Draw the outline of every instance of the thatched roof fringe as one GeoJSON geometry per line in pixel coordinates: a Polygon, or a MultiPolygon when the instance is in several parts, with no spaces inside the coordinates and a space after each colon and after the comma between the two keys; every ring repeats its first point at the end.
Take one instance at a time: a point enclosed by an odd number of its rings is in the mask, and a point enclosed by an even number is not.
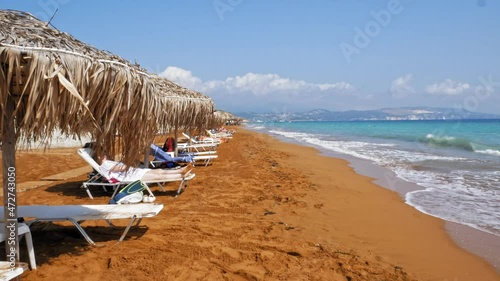
{"type": "MultiPolygon", "coordinates": [[[[154,96],[152,84],[142,82],[144,76],[127,70],[121,66],[101,64],[90,66],[86,58],[61,53],[55,58],[47,53],[40,53],[0,47],[0,56],[5,63],[1,69],[11,75],[1,75],[9,80],[1,85],[11,85],[11,89],[4,88],[0,93],[2,101],[6,101],[9,95],[17,99],[16,113],[18,124],[18,131],[22,133],[22,139],[28,142],[35,140],[45,140],[50,138],[57,127],[61,127],[64,133],[71,135],[78,135],[82,132],[90,132],[106,141],[100,152],[113,151],[111,145],[117,132],[123,136],[122,141],[127,142],[127,146],[147,147],[147,142],[155,133],[156,123],[155,118],[149,118],[154,96]],[[118,123],[126,123],[126,128],[114,125],[118,123]],[[147,128],[142,131],[132,128],[147,128]],[[136,134],[130,138],[125,134],[136,134]],[[24,69],[24,71],[15,71],[19,69],[24,69]],[[146,118],[151,121],[145,123],[146,118]],[[138,120],[134,125],[134,120],[138,120]]],[[[138,155],[124,154],[124,161],[131,163],[136,160],[138,155]]]]}
{"type": "Polygon", "coordinates": [[[15,114],[16,130],[22,134],[24,140],[28,142],[38,139],[50,139],[58,127],[67,135],[78,136],[89,133],[98,142],[96,148],[98,154],[114,155],[114,150],[123,151],[123,162],[132,165],[138,157],[137,153],[143,153],[157,132],[175,127],[206,127],[214,110],[214,103],[210,98],[199,93],[182,87],[155,74],[150,74],[140,67],[106,51],[99,50],[80,41],[68,34],[49,27],[45,23],[24,12],[0,10],[0,101],[0,109],[4,115],[6,102],[10,97],[16,100],[15,114]]]}
{"type": "MultiPolygon", "coordinates": [[[[134,132],[131,120],[149,120],[148,124],[140,123],[135,126],[148,126],[147,132],[170,131],[174,124],[179,127],[207,128],[209,122],[202,116],[209,116],[214,108],[213,101],[207,97],[185,97],[178,95],[158,95],[154,93],[158,84],[147,83],[148,77],[136,72],[128,71],[119,64],[107,64],[102,61],[98,64],[93,64],[84,56],[77,57],[63,53],[54,58],[49,53],[21,52],[19,48],[0,48],[0,52],[8,56],[9,74],[20,68],[21,62],[25,57],[29,70],[24,75],[19,72],[14,76],[14,84],[24,85],[19,94],[21,100],[24,96],[28,99],[23,108],[17,107],[16,111],[22,119],[20,131],[23,132],[23,138],[27,141],[38,139],[44,140],[52,137],[51,131],[60,125],[65,128],[64,133],[77,136],[81,130],[92,132],[109,141],[114,140],[116,132],[124,132],[112,124],[124,122],[129,125],[125,132],[134,132]],[[100,125],[90,128],[94,117],[100,125]],[[67,112],[56,112],[64,107],[67,112]],[[140,87],[134,90],[132,84],[140,87]],[[40,126],[41,120],[47,126],[40,126]],[[70,125],[81,123],[78,127],[70,125]],[[90,114],[82,114],[86,110],[90,114]],[[45,91],[46,95],[39,95],[45,91]],[[36,108],[45,108],[37,111],[36,108]]],[[[127,142],[127,147],[134,145],[145,148],[150,135],[142,134],[141,139],[124,137],[121,142],[127,142]]],[[[124,159],[137,159],[137,155],[124,155],[124,159]]],[[[191,95],[202,95],[184,88],[185,92],[191,95]]],[[[103,144],[102,151],[111,151],[111,147],[103,144]]]]}
{"type": "MultiPolygon", "coordinates": [[[[0,47],[0,61],[2,61],[2,70],[8,73],[1,76],[5,79],[0,93],[2,104],[11,96],[16,102],[16,107],[14,113],[16,117],[16,126],[18,132],[22,131],[26,141],[30,141],[59,126],[65,126],[71,123],[78,124],[77,120],[88,118],[88,123],[92,124],[92,116],[86,107],[83,99],[74,85],[80,83],[67,71],[61,62],[61,58],[53,58],[28,51],[21,52],[19,49],[5,48],[0,47]],[[65,108],[64,113],[59,109],[65,108]],[[72,99],[67,98],[72,95],[72,99]],[[85,109],[88,113],[84,114],[85,109]]],[[[82,128],[78,127],[68,133],[75,133],[82,128]]],[[[51,134],[42,138],[51,138],[51,134]]]]}

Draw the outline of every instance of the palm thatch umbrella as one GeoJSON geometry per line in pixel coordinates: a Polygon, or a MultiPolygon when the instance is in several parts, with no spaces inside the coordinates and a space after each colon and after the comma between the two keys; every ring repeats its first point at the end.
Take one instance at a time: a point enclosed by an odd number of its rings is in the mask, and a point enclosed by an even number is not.
{"type": "Polygon", "coordinates": [[[172,82],[165,78],[155,75],[150,78],[154,81],[155,87],[160,91],[160,101],[161,105],[160,108],[167,109],[167,112],[159,113],[156,115],[160,116],[158,120],[159,132],[168,132],[174,129],[196,129],[201,130],[207,127],[211,121],[211,117],[215,107],[213,100],[209,97],[200,93],[180,86],[172,82]]]}
{"type": "Polygon", "coordinates": [[[220,110],[216,110],[213,115],[210,123],[210,127],[213,128],[218,128],[224,125],[226,120],[226,116],[225,112],[220,110]]]}
{"type": "MultiPolygon", "coordinates": [[[[136,159],[135,151],[146,145],[145,137],[156,129],[156,117],[150,112],[158,112],[159,104],[155,103],[156,97],[154,84],[142,69],[117,56],[85,44],[70,35],[48,27],[46,23],[39,20],[27,13],[16,11],[0,11],[0,66],[0,109],[5,117],[15,122],[16,132],[16,140],[20,137],[27,141],[50,138],[57,127],[66,135],[80,135],[83,131],[92,134],[99,142],[95,149],[113,151],[113,141],[117,133],[122,135],[120,143],[126,142],[129,148],[125,153],[123,161],[130,164],[136,159]],[[14,106],[13,116],[6,116],[7,107],[11,102],[14,106]]],[[[3,119],[2,128],[6,125],[3,119]]]]}
{"type": "Polygon", "coordinates": [[[221,110],[216,110],[213,115],[212,118],[211,125],[209,125],[213,128],[217,128],[223,126],[227,124],[239,124],[242,120],[242,118],[238,117],[233,114],[232,113],[221,110]]]}
{"type": "MultiPolygon", "coordinates": [[[[180,86],[163,77],[155,75],[152,78],[156,87],[161,94],[158,102],[161,104],[160,110],[166,110],[166,112],[161,112],[157,113],[158,118],[157,122],[159,134],[170,134],[173,130],[174,138],[177,139],[179,130],[186,131],[190,131],[194,129],[200,131],[205,128],[210,123],[211,117],[215,107],[213,100],[209,97],[200,93],[180,86]]],[[[177,156],[177,146],[174,152],[177,156]]],[[[147,162],[146,155],[144,162],[147,162]]]]}
{"type": "MultiPolygon", "coordinates": [[[[17,204],[15,184],[15,155],[16,145],[20,139],[30,142],[50,139],[58,128],[65,135],[79,137],[83,134],[90,134],[96,142],[96,152],[100,154],[107,153],[113,156],[116,151],[122,151],[122,161],[129,165],[135,163],[138,154],[144,152],[151,139],[165,123],[158,122],[171,122],[173,117],[164,113],[170,108],[176,110],[185,110],[197,102],[186,99],[179,103],[170,101],[173,86],[164,81],[160,85],[157,76],[148,74],[137,65],[132,64],[120,57],[85,44],[66,33],[50,28],[47,24],[24,12],[8,10],[0,10],[0,96],[1,130],[4,195],[4,210],[7,234],[9,224],[14,225],[17,232],[17,204]]],[[[7,260],[12,251],[6,246],[7,260]]],[[[18,249],[17,236],[14,244],[18,249]]]]}

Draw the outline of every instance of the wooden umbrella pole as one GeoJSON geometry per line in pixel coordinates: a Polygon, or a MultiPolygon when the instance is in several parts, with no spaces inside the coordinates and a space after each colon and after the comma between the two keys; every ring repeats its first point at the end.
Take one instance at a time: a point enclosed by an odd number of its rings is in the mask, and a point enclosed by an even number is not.
{"type": "Polygon", "coordinates": [[[5,242],[6,260],[10,262],[10,266],[13,268],[19,260],[19,244],[18,233],[17,210],[16,170],[15,152],[16,138],[16,134],[14,126],[14,119],[13,115],[14,111],[15,103],[12,97],[8,97],[3,114],[2,149],[3,179],[4,216],[5,228],[5,242]]]}
{"type": "Polygon", "coordinates": [[[149,142],[149,146],[147,147],[146,148],[144,152],[144,158],[143,162],[144,164],[144,168],[149,168],[149,161],[150,149],[150,145],[154,143],[154,140],[149,142]]]}
{"type": "Polygon", "coordinates": [[[177,157],[178,155],[178,144],[177,146],[178,140],[178,131],[177,126],[175,126],[174,133],[175,147],[174,152],[174,156],[177,157]]]}

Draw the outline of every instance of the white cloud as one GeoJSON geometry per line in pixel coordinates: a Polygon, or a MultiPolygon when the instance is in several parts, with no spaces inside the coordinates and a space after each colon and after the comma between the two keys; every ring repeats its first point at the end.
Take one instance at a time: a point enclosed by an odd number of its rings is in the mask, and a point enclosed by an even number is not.
{"type": "Polygon", "coordinates": [[[395,97],[403,97],[415,93],[415,89],[410,85],[411,80],[413,79],[413,75],[411,74],[407,74],[407,75],[399,77],[393,81],[392,80],[390,91],[392,96],[395,97]]]}
{"type": "Polygon", "coordinates": [[[170,66],[172,67],[168,67],[162,72],[159,75],[167,78],[168,79],[173,81],[187,88],[195,90],[200,87],[202,84],[202,80],[192,75],[191,71],[186,70],[178,67],[170,66]]]}
{"type": "Polygon", "coordinates": [[[446,79],[445,81],[438,83],[433,84],[426,87],[426,92],[432,94],[454,95],[459,95],[463,93],[468,90],[471,86],[467,83],[463,83],[458,81],[454,81],[450,79],[446,79]]]}
{"type": "Polygon", "coordinates": [[[302,80],[296,80],[281,77],[277,74],[268,74],[248,73],[242,76],[229,77],[224,80],[220,80],[202,81],[199,77],[193,76],[190,71],[177,67],[169,66],[160,75],[177,83],[185,87],[199,91],[207,94],[224,91],[229,94],[248,93],[258,96],[265,96],[273,94],[291,95],[304,94],[309,94],[327,92],[339,93],[353,90],[355,88],[350,84],[343,81],[331,84],[321,84],[309,83],[302,80]]]}
{"type": "Polygon", "coordinates": [[[355,88],[350,84],[346,82],[341,81],[333,84],[320,84],[316,85],[318,86],[320,90],[327,90],[332,89],[345,91],[352,90],[355,88]]]}
{"type": "Polygon", "coordinates": [[[229,77],[224,81],[223,86],[226,90],[241,92],[250,92],[258,96],[266,95],[272,92],[295,92],[308,86],[306,82],[299,80],[291,80],[287,78],[282,78],[276,74],[262,74],[248,73],[242,76],[229,77]]]}

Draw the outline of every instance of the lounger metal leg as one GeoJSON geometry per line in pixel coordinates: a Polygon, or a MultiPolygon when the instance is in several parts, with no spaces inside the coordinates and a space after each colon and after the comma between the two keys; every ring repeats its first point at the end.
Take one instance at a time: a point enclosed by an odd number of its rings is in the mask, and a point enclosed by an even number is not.
{"type": "MultiPolygon", "coordinates": [[[[97,244],[92,240],[81,226],[76,220],[69,218],[66,219],[71,222],[72,222],[75,227],[79,230],[82,235],[87,241],[90,244],[94,246],[97,246],[97,244]]],[[[123,241],[123,240],[130,229],[132,225],[137,218],[137,216],[133,216],[133,217],[128,225],[125,230],[121,237],[120,236],[119,242],[123,241]]],[[[142,219],[143,218],[139,219],[138,224],[142,219]]],[[[112,225],[109,221],[107,222],[111,225],[112,225]]]]}
{"type": "Polygon", "coordinates": [[[105,220],[108,225],[109,226],[115,228],[117,227],[109,220],[105,220]]]}
{"type": "Polygon", "coordinates": [[[82,185],[82,186],[86,191],[88,195],[91,199],[94,199],[88,187],[84,182],[82,185]]]}
{"type": "MultiPolygon", "coordinates": [[[[65,220],[70,221],[79,231],[82,235],[87,241],[90,244],[94,246],[98,246],[88,235],[82,227],[79,222],[74,219],[70,218],[63,218],[65,219],[57,218],[45,218],[41,219],[37,219],[30,222],[29,223],[28,225],[30,225],[34,222],[42,221],[47,222],[50,224],[54,221],[58,221],[65,220]]],[[[31,239],[31,236],[28,238],[31,239]]]]}
{"type": "MultiPolygon", "coordinates": [[[[70,218],[65,218],[64,220],[70,221],[80,232],[84,238],[85,238],[88,243],[94,246],[98,246],[89,236],[85,231],[79,222],[74,219],[70,218]]],[[[142,218],[137,216],[138,215],[134,215],[129,223],[126,228],[119,240],[119,242],[123,241],[123,240],[127,234],[134,222],[137,220],[136,226],[138,226],[142,220],[142,218]]],[[[28,249],[29,253],[33,252],[33,256],[30,255],[30,263],[32,263],[32,268],[36,268],[36,265],[34,257],[34,252],[32,247],[28,249]]],[[[57,218],[44,218],[43,220],[39,219],[35,221],[44,221],[51,222],[57,220],[61,220],[60,218],[56,219],[57,218]]],[[[105,220],[107,221],[108,225],[115,227],[114,226],[109,220],[105,220]]],[[[30,242],[31,240],[31,235],[27,236],[26,235],[27,243],[29,238],[30,242]]],[[[32,243],[28,243],[28,244],[29,245],[32,243]]]]}
{"type": "MultiPolygon", "coordinates": [[[[160,182],[157,183],[163,193],[164,192],[166,191],[163,186],[162,183],[158,183],[160,182]]],[[[149,191],[150,193],[151,195],[151,191],[149,191]]]]}
{"type": "Polygon", "coordinates": [[[87,241],[90,244],[94,246],[97,246],[95,242],[92,240],[81,226],[76,220],[69,218],[65,219],[73,223],[74,226],[79,230],[82,235],[87,241]]]}
{"type": "Polygon", "coordinates": [[[183,188],[184,182],[185,184],[185,180],[184,178],[181,182],[177,191],[177,193],[175,197],[176,198],[179,196],[183,188]]]}
{"type": "MultiPolygon", "coordinates": [[[[131,220],[127,226],[124,232],[121,237],[120,236],[119,242],[123,241],[123,240],[130,229],[132,225],[136,219],[138,217],[134,216],[133,216],[131,220]]],[[[140,220],[139,221],[140,223],[140,220]]]]}
{"type": "Polygon", "coordinates": [[[114,188],[113,194],[112,194],[111,198],[114,198],[119,189],[119,186],[116,186],[118,187],[114,188]]]}

